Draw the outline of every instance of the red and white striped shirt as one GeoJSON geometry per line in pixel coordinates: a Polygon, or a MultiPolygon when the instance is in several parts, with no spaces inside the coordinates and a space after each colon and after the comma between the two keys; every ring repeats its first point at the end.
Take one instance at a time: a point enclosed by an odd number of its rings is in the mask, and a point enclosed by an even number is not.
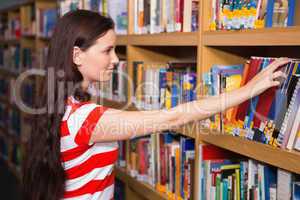
{"type": "Polygon", "coordinates": [[[118,144],[115,142],[89,143],[91,134],[102,114],[106,111],[106,107],[89,102],[78,102],[73,97],[69,97],[65,113],[61,123],[61,159],[67,178],[64,199],[69,200],[93,200],[105,200],[113,198],[114,188],[114,177],[113,168],[118,156],[118,144]]]}

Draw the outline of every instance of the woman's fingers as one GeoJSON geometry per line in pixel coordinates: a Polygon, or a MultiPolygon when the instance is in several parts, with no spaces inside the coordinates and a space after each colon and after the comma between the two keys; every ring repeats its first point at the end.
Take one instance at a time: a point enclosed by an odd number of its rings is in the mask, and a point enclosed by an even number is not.
{"type": "Polygon", "coordinates": [[[275,71],[277,72],[272,73],[272,81],[277,83],[276,84],[276,86],[278,81],[279,85],[287,78],[287,76],[284,72],[280,71],[275,71]]]}
{"type": "Polygon", "coordinates": [[[282,66],[292,61],[291,59],[287,58],[280,58],[278,59],[277,59],[273,62],[270,64],[269,70],[274,71],[281,66],[282,66]]]}

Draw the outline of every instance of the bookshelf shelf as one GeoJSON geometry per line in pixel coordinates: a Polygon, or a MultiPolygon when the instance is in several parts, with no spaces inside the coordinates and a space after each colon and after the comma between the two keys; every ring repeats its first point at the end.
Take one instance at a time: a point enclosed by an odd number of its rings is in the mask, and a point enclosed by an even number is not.
{"type": "Polygon", "coordinates": [[[186,125],[180,127],[174,130],[174,131],[186,136],[190,137],[191,138],[195,139],[197,138],[197,134],[199,129],[200,128],[198,123],[197,122],[194,122],[190,123],[186,125]]]}
{"type": "Polygon", "coordinates": [[[164,33],[156,34],[128,35],[128,42],[130,45],[151,46],[197,46],[198,42],[198,32],[191,32],[187,33],[183,32],[175,32],[173,33],[164,33]]]}
{"type": "Polygon", "coordinates": [[[44,41],[50,41],[51,37],[39,36],[37,38],[44,41]]]}
{"type": "Polygon", "coordinates": [[[300,46],[300,26],[294,26],[296,27],[282,28],[269,28],[252,30],[230,31],[203,31],[203,44],[207,46],[300,46]]]}
{"type": "Polygon", "coordinates": [[[18,73],[14,72],[8,70],[3,68],[4,67],[0,67],[0,74],[6,76],[13,78],[16,78],[18,75],[18,73]]]}
{"type": "Polygon", "coordinates": [[[15,1],[8,1],[4,3],[1,4],[0,13],[7,12],[9,10],[14,10],[18,9],[21,5],[31,4],[35,2],[35,0],[17,0],[19,1],[13,0],[15,1]]]}
{"type": "Polygon", "coordinates": [[[116,176],[117,178],[128,184],[129,188],[138,194],[142,195],[144,198],[149,199],[162,200],[166,200],[168,199],[167,195],[163,194],[162,194],[157,191],[151,186],[149,184],[138,181],[134,178],[129,175],[125,170],[126,169],[117,168],[117,167],[115,168],[116,176]]]}
{"type": "Polygon", "coordinates": [[[36,35],[32,34],[25,34],[27,35],[22,35],[22,38],[29,39],[35,39],[36,37],[36,35]]]}
{"type": "Polygon", "coordinates": [[[239,137],[235,137],[230,135],[223,135],[214,133],[204,134],[200,134],[199,139],[205,142],[240,154],[272,165],[292,172],[300,174],[300,163],[299,161],[300,157],[300,153],[296,152],[292,152],[273,147],[268,145],[244,139],[239,137]]]}
{"type": "Polygon", "coordinates": [[[20,44],[20,40],[18,39],[0,39],[0,44],[7,45],[16,45],[20,44]]]}
{"type": "Polygon", "coordinates": [[[120,46],[124,46],[128,44],[128,39],[127,35],[117,35],[117,39],[116,44],[120,46]]]}

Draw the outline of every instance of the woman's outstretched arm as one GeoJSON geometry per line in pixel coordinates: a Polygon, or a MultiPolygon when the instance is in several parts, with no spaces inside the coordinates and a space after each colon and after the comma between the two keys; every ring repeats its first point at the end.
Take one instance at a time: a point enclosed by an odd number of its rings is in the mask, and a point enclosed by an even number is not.
{"type": "Polygon", "coordinates": [[[217,96],[210,97],[182,104],[170,109],[166,110],[142,111],[127,111],[112,109],[108,109],[101,117],[92,133],[90,141],[95,142],[113,141],[127,139],[137,136],[141,136],[155,132],[171,129],[176,126],[178,126],[197,120],[201,120],[209,117],[215,114],[237,105],[251,98],[260,94],[269,88],[280,85],[280,81],[277,81],[287,76],[281,71],[275,71],[282,65],[287,64],[290,60],[286,58],[279,58],[259,73],[249,82],[244,86],[233,91],[221,94],[217,96]]]}

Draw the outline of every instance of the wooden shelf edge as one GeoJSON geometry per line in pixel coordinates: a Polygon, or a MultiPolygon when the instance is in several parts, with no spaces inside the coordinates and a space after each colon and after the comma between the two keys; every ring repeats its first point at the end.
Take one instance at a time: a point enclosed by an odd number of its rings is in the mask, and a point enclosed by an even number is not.
{"type": "Polygon", "coordinates": [[[12,2],[8,3],[2,7],[0,9],[0,13],[4,13],[8,11],[15,10],[19,8],[24,5],[29,4],[31,4],[35,2],[35,0],[20,0],[16,2],[12,2]]]}
{"type": "Polygon", "coordinates": [[[15,45],[21,44],[20,43],[20,39],[0,39],[0,44],[15,45]]]}
{"type": "Polygon", "coordinates": [[[234,31],[236,30],[229,31],[223,30],[225,31],[203,31],[203,45],[208,46],[300,46],[300,26],[294,26],[296,27],[276,28],[270,28],[250,30],[242,30],[234,31]]]}
{"type": "Polygon", "coordinates": [[[146,183],[141,182],[130,176],[125,170],[126,169],[121,169],[117,167],[115,169],[116,174],[116,178],[117,178],[128,184],[129,187],[137,193],[147,199],[164,200],[168,200],[167,195],[163,194],[160,193],[153,188],[153,187],[146,183]]]}
{"type": "Polygon", "coordinates": [[[300,174],[300,163],[299,161],[300,157],[300,153],[296,152],[289,151],[278,148],[272,147],[272,146],[249,140],[239,137],[229,135],[215,134],[210,134],[204,133],[206,134],[199,134],[199,140],[231,151],[248,157],[274,166],[299,174],[300,174]]]}
{"type": "Polygon", "coordinates": [[[197,46],[198,44],[198,32],[175,32],[173,33],[168,33],[148,34],[140,34],[142,35],[134,34],[128,35],[128,42],[130,45],[149,46],[197,46]]]}
{"type": "Polygon", "coordinates": [[[117,35],[117,39],[116,44],[118,46],[126,46],[128,43],[128,39],[127,35],[117,35]]]}

